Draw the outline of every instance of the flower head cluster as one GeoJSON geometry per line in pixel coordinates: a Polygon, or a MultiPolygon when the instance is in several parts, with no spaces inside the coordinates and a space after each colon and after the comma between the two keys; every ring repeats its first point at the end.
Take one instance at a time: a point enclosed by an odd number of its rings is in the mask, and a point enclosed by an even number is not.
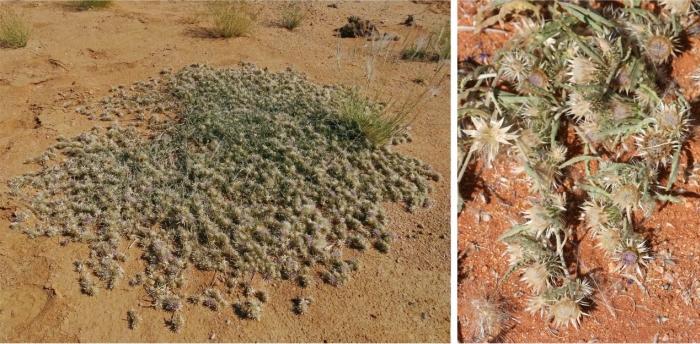
{"type": "MultiPolygon", "coordinates": [[[[133,285],[143,284],[154,307],[175,313],[169,323],[174,331],[182,329],[182,287],[187,284],[184,273],[190,267],[218,271],[229,280],[276,279],[310,282],[313,267],[323,265],[328,284],[344,285],[359,263],[340,259],[345,247],[375,247],[386,253],[397,236],[386,228],[389,220],[379,204],[386,201],[404,202],[410,211],[433,204],[427,196],[440,176],[416,159],[378,147],[359,133],[355,124],[338,114],[348,91],[339,86],[325,87],[308,83],[303,76],[290,70],[274,73],[246,64],[242,68],[219,70],[195,64],[175,74],[168,70],[149,83],[136,83],[128,93],[125,87],[116,87],[108,98],[82,112],[101,108],[133,114],[148,128],[124,127],[115,121],[105,131],[97,129],[73,138],[60,138],[58,144],[35,162],[44,162],[61,156],[62,160],[9,181],[14,193],[26,196],[36,218],[21,218],[16,227],[31,236],[59,235],[91,245],[90,257],[82,266],[81,289],[91,296],[99,289],[87,274],[88,270],[111,289],[124,279],[122,239],[127,238],[143,250],[144,274],[132,279],[133,285]]],[[[190,300],[216,310],[229,304],[217,291],[209,290],[190,300]]],[[[258,320],[262,312],[257,298],[235,304],[241,315],[258,320]]]]}
{"type": "Polygon", "coordinates": [[[505,277],[517,271],[535,295],[529,308],[533,312],[542,312],[556,326],[578,324],[591,289],[586,281],[571,275],[566,259],[567,241],[579,227],[569,222],[572,209],[566,209],[565,194],[586,194],[580,215],[584,226],[615,266],[612,272],[642,274],[650,257],[646,239],[635,232],[635,212],[642,210],[649,217],[658,202],[679,200],[668,193],[679,173],[681,148],[690,131],[689,103],[676,88],[668,65],[679,53],[683,27],[676,14],[692,12],[693,1],[661,1],[672,13],[656,15],[632,3],[595,9],[572,2],[548,2],[542,14],[546,18],[540,24],[528,19],[523,21],[524,30],[514,35],[494,57],[490,65],[479,66],[467,71],[461,83],[464,113],[470,114],[476,128],[467,133],[472,142],[472,151],[480,150],[489,162],[496,156],[500,145],[511,143],[506,137],[510,132],[517,133],[516,148],[508,151],[515,166],[512,171],[531,181],[532,206],[523,212],[523,221],[502,235],[510,265],[505,277]],[[484,119],[488,114],[499,114],[488,124],[484,119]],[[659,175],[668,176],[663,186],[659,180],[659,175]]]}

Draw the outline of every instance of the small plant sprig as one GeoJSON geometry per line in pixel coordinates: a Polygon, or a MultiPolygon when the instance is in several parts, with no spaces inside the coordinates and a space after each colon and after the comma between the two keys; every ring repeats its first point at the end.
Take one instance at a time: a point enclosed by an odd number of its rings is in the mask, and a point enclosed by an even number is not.
{"type": "MultiPolygon", "coordinates": [[[[506,244],[510,267],[503,279],[518,271],[534,293],[528,309],[533,313],[541,312],[555,326],[578,325],[593,291],[587,280],[571,274],[564,250],[574,228],[567,223],[567,213],[574,211],[565,200],[571,186],[564,187],[565,170],[577,166],[585,170],[585,178],[568,184],[586,191],[587,197],[581,209],[583,225],[614,264],[611,273],[644,275],[650,255],[648,243],[635,229],[635,212],[642,211],[649,217],[659,202],[681,202],[669,193],[678,176],[681,148],[689,133],[689,103],[673,86],[666,67],[680,52],[679,38],[683,29],[677,13],[686,12],[692,7],[690,1],[669,5],[671,13],[656,15],[627,3],[621,8],[604,7],[599,10],[567,2],[554,1],[540,6],[547,9],[547,21],[522,20],[520,29],[492,59],[490,64],[469,67],[462,70],[459,118],[461,150],[459,179],[463,177],[475,152],[484,167],[490,167],[504,147],[516,159],[512,173],[525,175],[538,199],[523,214],[527,222],[517,224],[499,239],[506,244]],[[571,157],[563,134],[568,129],[575,132],[584,154],[571,157]],[[661,170],[668,170],[668,177],[663,184],[659,177],[661,170]]],[[[535,11],[539,18],[540,8],[520,1],[520,9],[535,11]]],[[[519,9],[503,5],[506,12],[519,9]]],[[[495,15],[489,22],[504,19],[495,15]]]]}

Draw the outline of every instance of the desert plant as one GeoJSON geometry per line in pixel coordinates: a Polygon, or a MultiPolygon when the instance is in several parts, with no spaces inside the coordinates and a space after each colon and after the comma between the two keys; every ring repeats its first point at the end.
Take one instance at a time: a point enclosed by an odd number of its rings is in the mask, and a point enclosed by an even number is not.
{"type": "Polygon", "coordinates": [[[313,297],[309,296],[305,297],[299,297],[293,300],[294,306],[294,312],[300,315],[303,315],[308,313],[308,309],[309,305],[313,303],[313,297]]]}
{"type": "MultiPolygon", "coordinates": [[[[503,279],[518,271],[533,293],[528,310],[541,313],[555,326],[578,325],[593,291],[588,280],[572,273],[565,252],[572,230],[565,214],[574,210],[565,200],[574,191],[564,186],[565,170],[577,165],[586,173],[585,178],[571,183],[587,193],[581,214],[584,225],[610,262],[610,273],[619,273],[624,276],[643,275],[651,256],[645,237],[635,231],[635,212],[644,211],[644,216],[650,216],[659,202],[681,202],[669,192],[678,175],[681,148],[689,132],[689,103],[673,86],[661,65],[669,63],[680,49],[678,40],[682,30],[676,15],[657,15],[640,8],[638,3],[631,3],[622,8],[603,7],[600,11],[566,2],[537,3],[547,9],[548,20],[537,23],[529,18],[523,19],[520,29],[489,62],[463,69],[459,112],[461,152],[459,179],[463,177],[474,152],[478,152],[486,168],[497,157],[501,148],[507,147],[515,163],[514,174],[522,174],[531,183],[531,191],[538,198],[524,214],[526,222],[517,224],[499,238],[506,246],[510,267],[503,279]],[[563,133],[568,130],[575,133],[583,149],[582,155],[571,156],[563,133]],[[668,169],[668,178],[663,184],[659,177],[661,169],[668,169]]],[[[537,11],[538,7],[519,1],[519,8],[537,11]]],[[[493,6],[504,6],[501,10],[514,10],[501,2],[494,2],[493,6]]],[[[498,15],[487,22],[504,19],[498,15]]]]}
{"type": "Polygon", "coordinates": [[[482,296],[473,299],[468,305],[469,309],[468,315],[464,316],[459,319],[465,321],[471,333],[471,338],[467,338],[467,342],[497,342],[502,341],[502,337],[507,328],[512,317],[505,309],[505,304],[500,298],[493,296],[482,296]]]}
{"type": "Polygon", "coordinates": [[[240,302],[239,302],[234,305],[238,314],[242,317],[247,319],[259,321],[262,315],[262,303],[257,299],[252,299],[240,302]]]}
{"type": "Polygon", "coordinates": [[[141,315],[137,313],[134,309],[130,309],[127,313],[127,320],[129,329],[133,330],[139,327],[140,323],[141,323],[142,319],[141,315]]]}
{"type": "Polygon", "coordinates": [[[257,14],[251,4],[246,0],[235,0],[233,1],[215,1],[208,3],[207,7],[213,22],[213,28],[212,33],[214,37],[221,37],[225,38],[236,37],[240,37],[250,33],[257,18],[257,14]]]}
{"type": "Polygon", "coordinates": [[[292,1],[290,2],[286,2],[281,5],[278,11],[278,21],[280,26],[289,30],[291,30],[299,26],[306,17],[308,10],[305,4],[301,1],[292,1]]]}
{"type": "Polygon", "coordinates": [[[363,135],[369,138],[373,142],[378,143],[383,143],[402,130],[401,125],[404,119],[400,117],[389,118],[378,105],[368,105],[361,95],[359,90],[356,88],[348,92],[340,110],[340,117],[350,121],[359,135],[363,135]]]}
{"type": "MultiPolygon", "coordinates": [[[[215,271],[225,276],[230,289],[236,279],[245,279],[243,290],[249,299],[237,307],[254,318],[260,317],[260,302],[269,298],[266,292],[256,294],[249,283],[255,275],[267,280],[288,279],[307,286],[312,282],[310,274],[320,272],[326,282],[338,287],[349,282],[351,273],[360,267],[358,262],[340,260],[344,247],[358,247],[348,239],[357,237],[364,248],[376,247],[386,252],[396,236],[387,228],[389,220],[379,203],[386,201],[403,202],[410,211],[430,206],[427,196],[432,188],[431,181],[441,177],[419,161],[378,146],[341,113],[353,91],[341,86],[320,86],[309,83],[304,76],[291,70],[274,73],[244,63],[242,68],[219,70],[196,64],[175,73],[165,69],[159,79],[116,88],[101,101],[75,110],[82,114],[132,112],[141,128],[121,126],[118,122],[72,138],[60,137],[56,145],[31,162],[42,164],[43,168],[9,181],[12,195],[25,200],[34,212],[17,211],[11,226],[31,237],[61,235],[90,245],[90,259],[75,263],[81,273],[80,286],[90,296],[99,291],[88,270],[111,290],[124,279],[121,238],[127,237],[141,248],[145,267],[142,278],[134,278],[133,285],[142,284],[151,299],[152,307],[179,314],[185,299],[216,311],[230,305],[214,287],[192,297],[181,295],[185,280],[183,273],[190,267],[215,271]],[[60,155],[67,160],[47,165],[60,155]]],[[[375,106],[355,93],[354,106],[361,109],[375,106]]],[[[176,331],[182,326],[177,315],[167,324],[176,331]]]]}
{"type": "Polygon", "coordinates": [[[448,60],[450,57],[451,46],[450,45],[450,26],[445,24],[432,31],[428,36],[421,37],[411,46],[403,50],[401,57],[407,60],[436,61],[441,61],[448,60]]]}
{"type": "Polygon", "coordinates": [[[31,26],[17,14],[9,9],[5,9],[0,12],[0,46],[14,48],[25,47],[31,34],[31,26]]]}
{"type": "Polygon", "coordinates": [[[113,0],[81,0],[77,1],[76,5],[79,10],[84,11],[92,9],[100,9],[109,6],[112,1],[113,0]]]}

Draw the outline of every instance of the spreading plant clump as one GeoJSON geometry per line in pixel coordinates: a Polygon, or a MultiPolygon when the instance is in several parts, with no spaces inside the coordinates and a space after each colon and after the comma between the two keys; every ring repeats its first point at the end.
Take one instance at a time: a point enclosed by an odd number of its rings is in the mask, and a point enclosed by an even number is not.
{"type": "MultiPolygon", "coordinates": [[[[90,118],[112,120],[132,114],[136,119],[132,126],[114,120],[106,130],[98,128],[73,138],[61,137],[56,145],[32,161],[44,167],[9,181],[12,195],[28,205],[28,210],[16,212],[12,226],[32,237],[60,235],[90,245],[90,256],[76,263],[82,290],[89,295],[96,295],[98,288],[114,289],[127,277],[131,286],[143,286],[150,297],[152,307],[174,313],[167,325],[178,333],[184,324],[181,311],[184,300],[215,310],[232,306],[242,317],[259,320],[270,295],[250,288],[255,275],[265,280],[286,279],[307,286],[316,277],[336,286],[346,284],[359,261],[342,259],[345,247],[388,247],[397,236],[387,228],[389,219],[379,204],[385,201],[403,202],[409,210],[430,206],[431,181],[441,177],[416,159],[396,153],[366,138],[354,123],[341,113],[350,91],[340,86],[316,86],[292,70],[272,73],[245,63],[240,69],[218,70],[196,64],[175,73],[165,69],[159,79],[113,88],[111,94],[99,103],[76,109],[90,118]],[[183,273],[192,266],[204,270],[215,270],[225,279],[228,290],[207,289],[199,295],[185,296],[180,290],[187,282],[183,273]],[[120,264],[126,260],[124,238],[141,248],[146,270],[128,277],[120,264]]],[[[377,106],[367,103],[367,112],[377,106]]]]}
{"type": "Polygon", "coordinates": [[[505,245],[510,267],[501,281],[517,271],[531,290],[527,310],[533,314],[538,313],[554,326],[578,326],[591,305],[592,283],[568,257],[577,257],[572,238],[585,238],[584,230],[614,267],[607,272],[625,277],[641,286],[652,251],[648,241],[637,227],[640,219],[651,215],[660,202],[682,202],[670,193],[679,172],[681,149],[690,132],[689,103],[679,91],[669,73],[669,64],[681,51],[682,20],[673,8],[658,15],[641,8],[638,2],[610,5],[596,9],[568,2],[542,3],[536,21],[526,17],[516,26],[520,29],[487,64],[464,68],[460,88],[461,162],[459,178],[475,166],[472,157],[480,157],[483,167],[490,167],[500,154],[507,151],[513,162],[510,173],[514,176],[521,175],[531,184],[530,208],[523,211],[524,222],[516,224],[499,238],[505,245]],[[570,178],[569,169],[578,169],[586,176],[578,181],[570,178]]]}

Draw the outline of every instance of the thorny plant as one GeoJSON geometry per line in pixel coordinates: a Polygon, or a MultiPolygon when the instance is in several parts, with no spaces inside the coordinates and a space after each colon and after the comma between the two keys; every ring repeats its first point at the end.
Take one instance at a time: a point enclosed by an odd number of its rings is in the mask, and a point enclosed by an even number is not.
{"type": "Polygon", "coordinates": [[[531,193],[539,196],[524,213],[525,223],[517,224],[498,239],[505,243],[510,267],[503,280],[518,270],[532,291],[528,311],[542,314],[555,326],[578,325],[593,291],[589,281],[572,273],[565,252],[575,226],[567,222],[567,213],[571,210],[566,200],[568,189],[564,187],[564,170],[575,165],[585,170],[586,178],[570,183],[588,193],[581,210],[584,227],[597,242],[597,246],[615,263],[614,271],[637,281],[635,274],[643,277],[650,256],[649,247],[644,237],[635,231],[634,213],[641,211],[648,217],[659,202],[681,202],[669,192],[678,175],[681,148],[689,132],[689,103],[673,86],[667,68],[680,49],[679,37],[683,29],[675,7],[658,16],[641,8],[638,1],[595,9],[572,2],[555,2],[541,4],[544,15],[536,11],[538,22],[526,17],[519,23],[517,32],[492,59],[490,64],[463,68],[460,84],[460,180],[475,154],[487,168],[505,147],[515,162],[512,173],[524,175],[531,185],[531,193]],[[565,141],[565,134],[574,131],[583,149],[583,155],[571,156],[565,141]]]}
{"type": "Polygon", "coordinates": [[[274,74],[245,63],[240,69],[218,70],[195,64],[176,73],[164,69],[160,78],[134,84],[129,90],[122,84],[101,102],[76,109],[81,114],[110,121],[131,113],[136,119],[133,125],[123,126],[116,120],[105,130],[97,128],[74,138],[61,137],[55,146],[31,161],[44,167],[9,181],[12,197],[29,209],[16,212],[12,227],[32,237],[62,235],[73,241],[90,244],[89,259],[75,262],[83,292],[94,296],[100,288],[113,289],[126,277],[121,265],[127,258],[121,243],[125,238],[142,248],[145,270],[131,279],[130,286],[142,285],[150,297],[152,307],[174,313],[168,324],[174,332],[183,327],[181,287],[187,283],[183,272],[191,266],[220,273],[231,293],[241,286],[243,297],[230,303],[230,295],[210,288],[188,300],[216,311],[232,304],[240,316],[258,320],[269,294],[251,290],[251,282],[256,275],[265,280],[287,279],[308,287],[316,276],[335,287],[349,283],[350,274],[361,266],[357,260],[343,260],[343,249],[349,247],[362,251],[373,246],[385,253],[397,236],[386,227],[389,220],[379,204],[385,201],[404,202],[410,211],[430,206],[431,181],[441,177],[416,159],[390,152],[386,146],[372,143],[342,111],[350,91],[340,86],[316,86],[291,69],[274,74]]]}

